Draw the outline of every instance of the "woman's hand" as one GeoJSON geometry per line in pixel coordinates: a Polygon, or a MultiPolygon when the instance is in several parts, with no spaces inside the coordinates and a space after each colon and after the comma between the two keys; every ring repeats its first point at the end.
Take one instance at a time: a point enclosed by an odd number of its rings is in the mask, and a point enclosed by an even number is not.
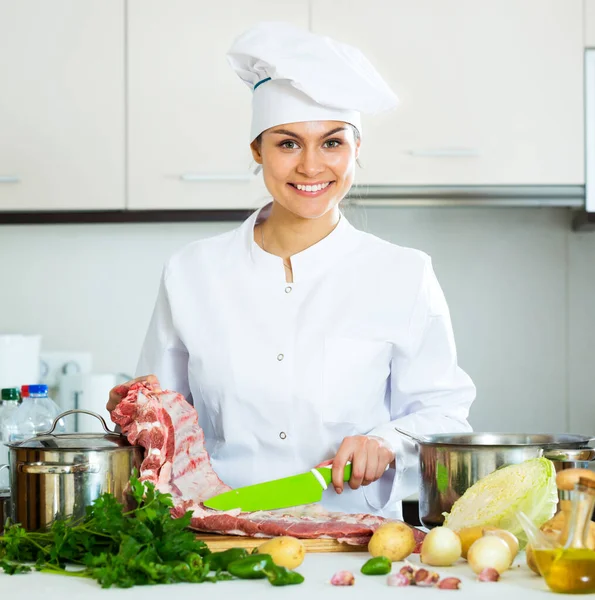
{"type": "Polygon", "coordinates": [[[343,475],[345,464],[351,460],[352,471],[349,484],[352,489],[357,489],[362,485],[368,485],[381,477],[387,468],[395,459],[395,455],[385,440],[379,437],[359,435],[344,438],[333,461],[332,472],[332,482],[338,495],[343,491],[343,475]]]}
{"type": "Polygon", "coordinates": [[[139,382],[144,381],[160,388],[160,383],[155,375],[150,375],[146,376],[142,376],[114,387],[109,394],[109,399],[106,406],[107,410],[111,413],[126,395],[127,395],[132,384],[139,382]]]}

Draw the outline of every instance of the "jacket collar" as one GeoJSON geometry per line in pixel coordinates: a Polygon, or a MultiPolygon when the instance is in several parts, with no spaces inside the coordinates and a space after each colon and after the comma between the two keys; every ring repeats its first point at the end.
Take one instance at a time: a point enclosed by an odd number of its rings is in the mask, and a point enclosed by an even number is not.
{"type": "MultiPolygon", "coordinates": [[[[342,212],[337,225],[330,234],[315,244],[296,254],[291,257],[294,284],[316,277],[329,269],[350,250],[358,244],[360,239],[360,232],[351,225],[342,212]]],[[[253,213],[241,226],[242,239],[252,262],[256,268],[268,277],[285,282],[285,271],[282,258],[264,251],[254,240],[254,229],[256,225],[266,220],[270,214],[272,206],[272,202],[253,213]]]]}

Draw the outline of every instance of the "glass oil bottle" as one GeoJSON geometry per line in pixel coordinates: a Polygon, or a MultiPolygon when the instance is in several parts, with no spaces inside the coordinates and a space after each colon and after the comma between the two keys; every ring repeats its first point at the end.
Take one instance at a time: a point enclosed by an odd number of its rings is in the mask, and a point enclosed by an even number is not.
{"type": "Polygon", "coordinates": [[[540,571],[548,586],[552,591],[560,593],[595,593],[595,551],[588,548],[589,527],[595,504],[595,483],[592,479],[582,478],[576,484],[574,490],[570,493],[572,505],[566,538],[564,546],[555,548],[540,547],[534,548],[535,560],[540,571]]]}

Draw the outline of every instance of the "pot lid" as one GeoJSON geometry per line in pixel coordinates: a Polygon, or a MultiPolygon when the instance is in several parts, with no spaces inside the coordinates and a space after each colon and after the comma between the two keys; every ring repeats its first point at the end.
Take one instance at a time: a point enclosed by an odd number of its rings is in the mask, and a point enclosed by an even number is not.
{"type": "Polygon", "coordinates": [[[511,446],[520,447],[533,446],[545,449],[567,448],[571,449],[584,448],[594,439],[587,436],[572,434],[511,433],[489,432],[454,433],[428,434],[417,436],[408,433],[403,430],[396,430],[424,445],[436,444],[442,446],[479,447],[486,447],[511,446]]]}
{"type": "Polygon", "coordinates": [[[103,417],[90,411],[82,409],[74,409],[65,412],[55,418],[49,431],[41,433],[34,437],[12,444],[6,444],[11,448],[25,448],[69,451],[74,450],[112,450],[138,448],[140,446],[131,446],[125,436],[109,429],[103,417]],[[102,424],[105,433],[78,433],[53,434],[57,424],[66,415],[81,413],[96,417],[102,424]]]}
{"type": "Polygon", "coordinates": [[[125,436],[117,433],[68,433],[66,434],[42,434],[26,440],[12,444],[7,444],[11,448],[22,448],[71,451],[72,450],[110,450],[127,449],[134,448],[130,444],[125,436]]]}

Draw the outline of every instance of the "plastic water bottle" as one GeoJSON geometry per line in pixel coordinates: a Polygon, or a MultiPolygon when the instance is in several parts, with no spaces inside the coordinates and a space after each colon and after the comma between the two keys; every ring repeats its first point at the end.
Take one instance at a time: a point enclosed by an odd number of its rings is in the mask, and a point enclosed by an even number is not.
{"type": "MultiPolygon", "coordinates": [[[[54,421],[61,411],[58,405],[49,397],[47,385],[30,385],[21,387],[22,402],[12,414],[6,425],[8,441],[13,443],[32,438],[39,434],[50,430],[54,421]]],[[[63,433],[65,429],[62,419],[56,426],[54,433],[63,433]]]]}
{"type": "MultiPolygon", "coordinates": [[[[9,460],[9,450],[6,444],[9,440],[5,426],[12,418],[13,413],[18,409],[20,398],[20,391],[16,388],[5,388],[0,391],[0,465],[8,464],[9,460]]],[[[0,488],[7,488],[9,485],[9,471],[3,468],[0,472],[0,488]]]]}

